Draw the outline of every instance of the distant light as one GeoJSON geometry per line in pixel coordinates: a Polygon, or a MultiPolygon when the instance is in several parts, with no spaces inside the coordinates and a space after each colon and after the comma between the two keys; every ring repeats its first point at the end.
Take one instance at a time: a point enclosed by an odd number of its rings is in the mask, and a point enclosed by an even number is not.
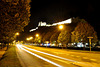
{"type": "Polygon", "coordinates": [[[19,35],[18,31],[15,35],[19,35]]]}
{"type": "Polygon", "coordinates": [[[15,41],[14,39],[13,43],[17,42],[15,41]]]}
{"type": "Polygon", "coordinates": [[[33,37],[30,37],[30,39],[33,39],[33,37]]]}
{"type": "Polygon", "coordinates": [[[38,35],[40,34],[36,34],[36,37],[40,36],[38,35]]]}
{"type": "Polygon", "coordinates": [[[32,37],[28,37],[30,38],[26,38],[26,40],[32,40],[34,38],[32,37]]]}
{"type": "Polygon", "coordinates": [[[61,25],[60,24],[59,29],[63,29],[63,25],[61,25]]]}
{"type": "Polygon", "coordinates": [[[30,40],[30,38],[26,38],[26,40],[30,40]]]}

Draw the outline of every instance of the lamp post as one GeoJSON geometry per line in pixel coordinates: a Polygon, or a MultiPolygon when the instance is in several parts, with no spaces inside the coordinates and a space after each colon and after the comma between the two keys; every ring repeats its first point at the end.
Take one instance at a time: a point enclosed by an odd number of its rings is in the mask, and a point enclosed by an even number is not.
{"type": "MultiPolygon", "coordinates": [[[[62,30],[63,29],[63,25],[59,25],[59,29],[62,30]]],[[[62,47],[63,50],[63,43],[61,47],[62,47]]]]}
{"type": "MultiPolygon", "coordinates": [[[[36,34],[36,44],[37,42],[39,35],[40,34],[36,34]]],[[[38,45],[38,44],[37,43],[37,45],[38,45]]]]}
{"type": "Polygon", "coordinates": [[[17,36],[19,36],[19,32],[17,32],[16,31],[15,36],[17,42],[17,36]]]}

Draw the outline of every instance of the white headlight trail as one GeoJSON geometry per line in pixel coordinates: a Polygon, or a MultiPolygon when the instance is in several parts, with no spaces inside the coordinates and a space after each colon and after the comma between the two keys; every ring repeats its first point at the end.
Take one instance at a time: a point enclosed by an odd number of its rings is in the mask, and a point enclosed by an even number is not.
{"type": "Polygon", "coordinates": [[[49,60],[36,54],[29,51],[23,48],[22,47],[22,46],[17,45],[18,48],[20,48],[25,51],[31,54],[32,55],[33,55],[41,59],[54,65],[58,67],[64,67],[60,65],[49,60]]]}
{"type": "Polygon", "coordinates": [[[23,47],[30,50],[41,53],[47,55],[58,58],[69,61],[74,62],[79,62],[77,61],[72,60],[65,58],[61,57],[51,54],[40,51],[33,49],[23,46],[21,47],[23,47]]]}

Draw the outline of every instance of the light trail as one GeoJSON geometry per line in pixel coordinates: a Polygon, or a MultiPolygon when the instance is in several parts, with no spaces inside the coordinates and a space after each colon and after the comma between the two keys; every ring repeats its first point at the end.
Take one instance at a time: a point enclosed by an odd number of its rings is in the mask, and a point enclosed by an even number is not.
{"type": "Polygon", "coordinates": [[[33,49],[23,46],[21,47],[23,47],[30,50],[41,53],[47,55],[52,56],[58,58],[69,61],[73,62],[77,62],[78,64],[78,61],[76,61],[65,58],[54,55],[50,54],[40,51],[33,49]]]}
{"type": "Polygon", "coordinates": [[[54,57],[68,61],[73,62],[73,64],[80,66],[89,66],[89,65],[82,62],[77,62],[79,61],[72,60],[65,58],[61,57],[51,54],[40,51],[33,49],[23,46],[21,47],[23,47],[30,50],[44,54],[50,56],[54,57]]]}
{"type": "Polygon", "coordinates": [[[22,45],[17,45],[17,48],[20,49],[21,49],[37,57],[41,59],[54,65],[58,67],[64,67],[51,61],[45,58],[38,55],[27,50],[23,48],[22,49],[22,45]]]}

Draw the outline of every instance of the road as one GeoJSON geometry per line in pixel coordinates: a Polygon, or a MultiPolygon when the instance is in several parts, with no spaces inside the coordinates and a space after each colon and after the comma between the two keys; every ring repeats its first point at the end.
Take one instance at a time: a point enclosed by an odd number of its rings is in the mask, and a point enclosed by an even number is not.
{"type": "Polygon", "coordinates": [[[82,51],[78,50],[80,51],[76,50],[78,51],[70,50],[62,49],[48,48],[40,47],[25,45],[17,45],[16,51],[17,53],[17,55],[20,61],[22,66],[25,67],[100,67],[100,52],[91,52],[91,53],[88,51],[82,51]]]}

